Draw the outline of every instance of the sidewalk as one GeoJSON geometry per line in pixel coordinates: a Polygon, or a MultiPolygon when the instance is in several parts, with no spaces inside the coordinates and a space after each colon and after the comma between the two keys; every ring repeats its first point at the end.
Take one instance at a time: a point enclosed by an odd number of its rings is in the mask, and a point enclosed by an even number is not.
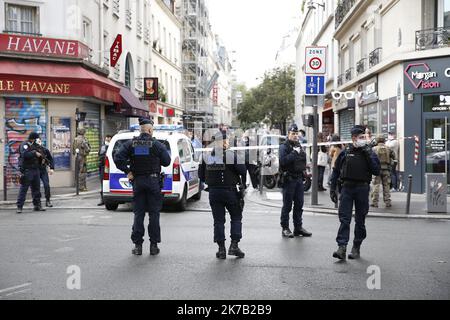
{"type": "MultiPolygon", "coordinates": [[[[450,220],[450,197],[448,197],[447,213],[428,213],[426,210],[426,194],[411,194],[410,213],[406,215],[406,206],[407,194],[403,192],[391,192],[392,207],[386,209],[381,195],[379,203],[379,208],[370,207],[368,216],[374,217],[403,218],[438,219],[446,219],[450,220]]],[[[331,200],[329,194],[329,190],[322,192],[318,192],[318,205],[314,206],[311,205],[311,190],[305,193],[303,210],[311,212],[337,215],[338,211],[334,204],[331,200]]],[[[267,206],[278,208],[281,210],[282,206],[282,198],[281,189],[274,189],[270,190],[264,189],[262,195],[257,190],[253,190],[250,186],[250,190],[247,194],[247,199],[252,202],[267,206]]]]}
{"type": "MultiPolygon", "coordinates": [[[[70,199],[76,196],[76,187],[51,187],[51,200],[59,200],[70,199]]],[[[87,185],[88,191],[84,192],[79,192],[79,196],[87,196],[100,193],[100,183],[98,175],[94,175],[87,178],[87,185]]],[[[7,205],[15,205],[16,203],[19,191],[19,188],[12,189],[7,189],[7,201],[3,201],[3,191],[1,191],[0,196],[0,206],[7,205]]],[[[31,193],[31,188],[29,188],[25,204],[32,204],[31,193]]],[[[45,202],[45,198],[44,189],[41,182],[41,201],[45,202]]]]}

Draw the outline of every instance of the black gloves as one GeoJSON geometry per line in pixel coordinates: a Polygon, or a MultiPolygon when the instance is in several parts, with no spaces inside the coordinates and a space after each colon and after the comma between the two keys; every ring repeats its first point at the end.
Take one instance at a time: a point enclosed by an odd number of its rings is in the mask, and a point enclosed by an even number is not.
{"type": "Polygon", "coordinates": [[[338,201],[338,199],[337,194],[335,190],[330,190],[330,197],[332,201],[332,202],[337,203],[338,201]]]}

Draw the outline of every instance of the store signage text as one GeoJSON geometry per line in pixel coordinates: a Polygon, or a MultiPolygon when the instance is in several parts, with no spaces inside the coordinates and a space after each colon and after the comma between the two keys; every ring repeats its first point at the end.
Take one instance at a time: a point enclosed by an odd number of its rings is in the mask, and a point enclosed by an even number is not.
{"type": "Polygon", "coordinates": [[[446,68],[448,69],[445,69],[445,76],[450,78],[450,68],[446,68]]]}
{"type": "Polygon", "coordinates": [[[0,51],[5,52],[42,55],[43,56],[54,56],[76,58],[86,58],[88,55],[87,47],[83,49],[81,44],[77,41],[36,37],[18,36],[16,35],[0,34],[0,51]]]}
{"type": "Polygon", "coordinates": [[[53,83],[42,81],[29,81],[7,80],[0,80],[0,92],[15,92],[32,93],[55,94],[71,94],[71,84],[65,83],[53,83]]]}
{"type": "Polygon", "coordinates": [[[425,63],[414,63],[416,64],[411,64],[407,66],[404,73],[409,80],[416,89],[428,89],[439,88],[442,84],[438,81],[431,81],[429,80],[438,77],[437,72],[431,71],[430,67],[425,63]],[[413,69],[415,70],[410,70],[413,69]]]}

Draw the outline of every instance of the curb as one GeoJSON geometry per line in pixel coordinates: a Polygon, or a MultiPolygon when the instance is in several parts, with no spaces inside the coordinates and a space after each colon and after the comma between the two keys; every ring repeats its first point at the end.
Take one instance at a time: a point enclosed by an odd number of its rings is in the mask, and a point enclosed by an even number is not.
{"type": "MultiPolygon", "coordinates": [[[[425,219],[446,220],[450,220],[450,215],[442,215],[444,214],[439,215],[413,214],[405,215],[407,214],[396,214],[376,212],[369,212],[367,217],[381,218],[404,219],[425,219]]],[[[334,209],[319,207],[303,207],[303,211],[315,213],[327,214],[332,215],[338,215],[338,210],[334,209]]],[[[281,210],[282,206],[262,200],[256,200],[251,197],[247,197],[248,201],[258,204],[263,206],[277,208],[281,210]]]]}
{"type": "MultiPolygon", "coordinates": [[[[78,196],[74,193],[61,194],[53,196],[51,200],[69,200],[74,198],[75,197],[78,199],[88,197],[94,194],[100,193],[101,189],[96,189],[98,190],[94,190],[80,193],[78,196]]],[[[5,201],[0,201],[0,206],[3,205],[16,205],[16,200],[9,200],[5,201]]],[[[29,204],[33,202],[32,201],[31,199],[25,201],[25,204],[29,204]]]]}

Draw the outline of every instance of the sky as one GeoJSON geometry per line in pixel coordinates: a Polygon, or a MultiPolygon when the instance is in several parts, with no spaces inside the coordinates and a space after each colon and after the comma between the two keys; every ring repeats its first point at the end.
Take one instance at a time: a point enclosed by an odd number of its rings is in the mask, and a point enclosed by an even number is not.
{"type": "Polygon", "coordinates": [[[232,60],[237,60],[232,63],[237,75],[237,81],[245,83],[249,89],[259,84],[261,80],[255,78],[261,78],[265,72],[277,66],[287,63],[295,63],[295,42],[299,33],[293,29],[298,28],[302,0],[207,0],[208,8],[213,32],[218,34],[227,49],[232,60]],[[283,37],[291,35],[285,38],[285,48],[281,51],[277,61],[275,59],[277,54],[283,43],[283,37]]]}

